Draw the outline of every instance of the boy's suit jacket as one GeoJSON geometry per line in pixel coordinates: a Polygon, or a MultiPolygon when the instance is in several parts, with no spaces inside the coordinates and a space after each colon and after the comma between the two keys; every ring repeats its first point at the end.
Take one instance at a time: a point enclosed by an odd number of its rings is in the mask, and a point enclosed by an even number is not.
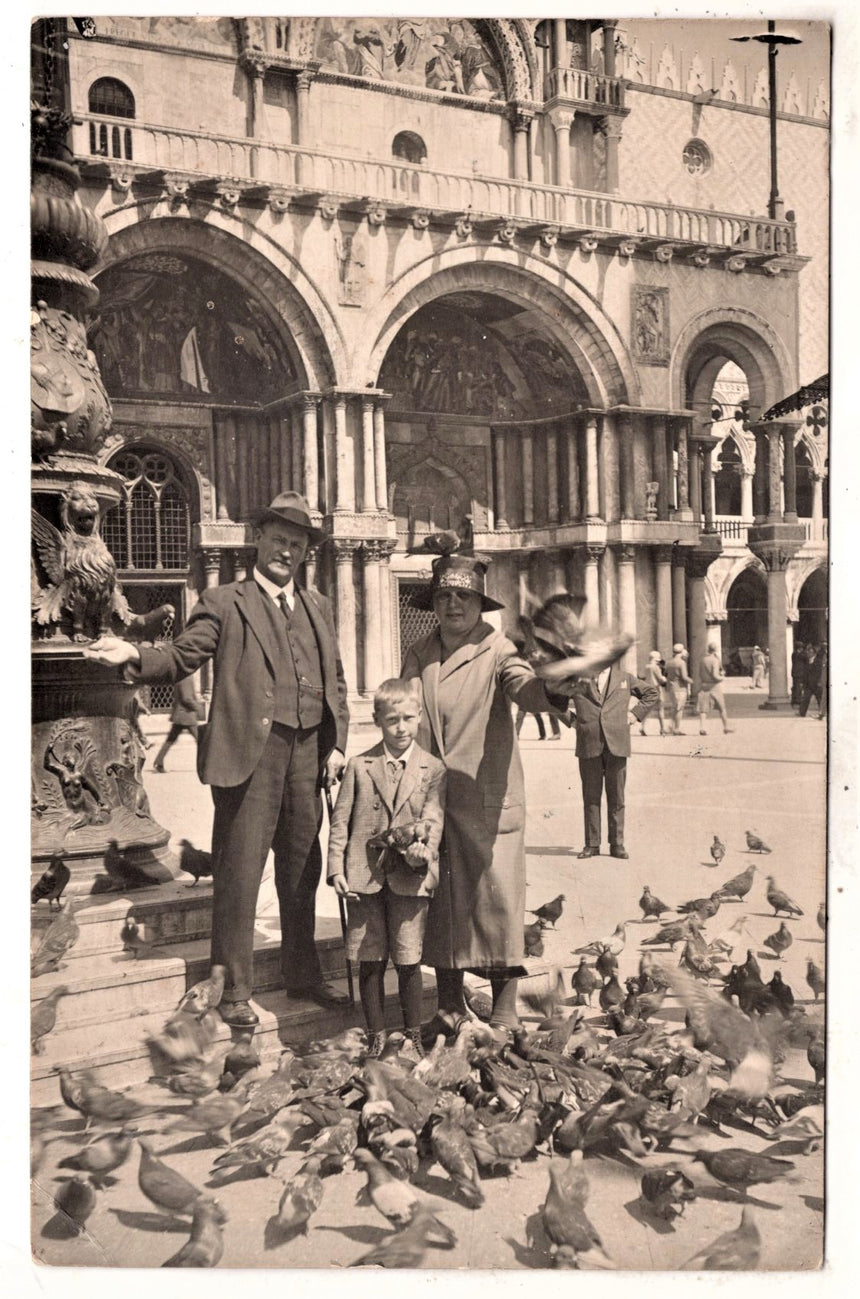
{"type": "Polygon", "coordinates": [[[386,880],[394,893],[425,896],[436,888],[439,878],[438,852],[443,828],[446,769],[443,763],[415,744],[392,799],[384,748],[381,742],[369,750],[351,759],[347,766],[332,818],[329,840],[327,878],[343,873],[351,889],[361,894],[378,892],[386,880]],[[428,844],[432,858],[426,873],[415,872],[404,861],[388,872],[379,861],[381,849],[366,846],[368,839],[391,828],[424,819],[432,823],[428,844]]]}
{"type": "Polygon", "coordinates": [[[605,749],[615,756],[629,756],[631,752],[628,706],[631,694],[640,701],[632,710],[639,723],[659,701],[659,691],[640,678],[623,670],[618,663],[612,663],[604,696],[602,701],[591,678],[583,679],[577,686],[570,705],[575,709],[576,756],[586,758],[598,757],[605,749]]]}

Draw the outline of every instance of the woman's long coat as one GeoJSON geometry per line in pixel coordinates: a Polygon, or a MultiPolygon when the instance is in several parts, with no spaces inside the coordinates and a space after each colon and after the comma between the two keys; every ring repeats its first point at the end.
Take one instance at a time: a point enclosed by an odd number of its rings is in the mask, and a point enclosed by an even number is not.
{"type": "Polygon", "coordinates": [[[429,909],[423,960],[426,964],[449,968],[512,967],[522,962],[525,891],[525,819],[524,780],[511,711],[511,703],[528,712],[559,712],[548,699],[543,685],[507,637],[480,620],[467,642],[441,663],[441,640],[437,629],[411,647],[404,661],[401,676],[420,679],[424,708],[418,742],[443,760],[448,771],[445,822],[440,863],[440,883],[429,909]]]}

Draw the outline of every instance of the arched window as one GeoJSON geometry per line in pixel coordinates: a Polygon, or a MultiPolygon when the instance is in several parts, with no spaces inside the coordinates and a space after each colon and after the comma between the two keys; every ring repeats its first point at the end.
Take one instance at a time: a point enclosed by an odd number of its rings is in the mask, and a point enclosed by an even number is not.
{"type": "Polygon", "coordinates": [[[136,446],[122,449],[113,458],[109,465],[124,478],[123,498],[117,506],[106,514],[103,527],[104,539],[120,570],[137,571],[183,570],[187,569],[190,534],[190,516],[187,494],[173,461],[163,451],[136,446]]]}
{"type": "MultiPolygon", "coordinates": [[[[88,101],[90,113],[116,118],[134,119],[135,115],[135,103],[133,94],[125,84],[114,78],[99,78],[90,88],[88,101]]],[[[90,154],[131,160],[132,156],[132,136],[131,129],[105,123],[90,122],[90,154]]]]}
{"type": "Polygon", "coordinates": [[[715,510],[716,515],[740,516],[742,512],[741,497],[741,477],[742,459],[738,448],[733,438],[726,438],[721,447],[718,458],[718,469],[714,476],[715,510]]]}
{"type": "Polygon", "coordinates": [[[405,131],[397,134],[392,142],[392,156],[415,165],[423,163],[427,156],[427,148],[422,138],[414,132],[405,131]]]}

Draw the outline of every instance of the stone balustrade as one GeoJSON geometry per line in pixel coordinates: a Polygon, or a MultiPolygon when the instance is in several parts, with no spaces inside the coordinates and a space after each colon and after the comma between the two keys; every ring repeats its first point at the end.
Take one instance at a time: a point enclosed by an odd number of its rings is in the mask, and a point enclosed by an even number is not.
{"type": "Polygon", "coordinates": [[[471,225],[500,216],[511,218],[520,230],[574,230],[622,244],[621,252],[648,251],[661,245],[696,254],[702,264],[719,252],[729,256],[729,269],[742,270],[747,261],[796,254],[796,228],[793,223],[685,207],[513,179],[452,172],[248,138],[232,138],[203,132],[86,114],[75,121],[73,147],[86,172],[102,167],[120,189],[145,181],[147,171],[179,179],[180,193],[231,180],[231,201],[251,200],[253,192],[282,211],[291,200],[329,198],[333,205],[364,203],[385,220],[385,209],[453,215],[468,212],[471,225]],[[102,137],[90,131],[90,124],[120,125],[131,133],[131,158],[115,158],[91,152],[91,142],[102,137]]]}
{"type": "Polygon", "coordinates": [[[567,67],[555,67],[549,73],[546,80],[546,100],[561,99],[582,104],[592,104],[624,109],[624,82],[622,78],[605,76],[586,69],[567,67]]]}

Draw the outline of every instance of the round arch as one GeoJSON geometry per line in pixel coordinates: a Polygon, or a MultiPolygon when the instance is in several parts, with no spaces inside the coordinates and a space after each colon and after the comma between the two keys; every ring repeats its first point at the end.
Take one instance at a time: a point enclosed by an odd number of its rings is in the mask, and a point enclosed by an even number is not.
{"type": "Polygon", "coordinates": [[[560,284],[558,269],[549,270],[538,259],[470,244],[422,260],[401,275],[368,314],[360,345],[355,354],[353,382],[357,388],[375,384],[386,354],[400,328],[418,309],[445,295],[466,290],[482,291],[513,301],[538,314],[558,346],[580,373],[594,407],[641,403],[638,379],[618,330],[596,301],[569,275],[560,284]],[[480,248],[481,260],[474,260],[476,248],[480,248]]]}
{"type": "Polygon", "coordinates": [[[109,213],[104,219],[110,236],[106,252],[96,274],[139,253],[156,251],[191,254],[237,280],[277,330],[291,358],[300,381],[311,390],[335,385],[347,368],[345,342],[323,296],[301,267],[278,245],[245,222],[241,223],[241,236],[236,233],[238,223],[212,209],[204,220],[166,215],[140,221],[135,204],[109,213]]]}
{"type": "Polygon", "coordinates": [[[755,563],[746,563],[735,573],[725,595],[726,625],[723,647],[727,671],[741,674],[749,671],[750,665],[749,656],[754,645],[766,647],[768,642],[767,597],[767,587],[765,575],[755,563]]]}
{"type": "Polygon", "coordinates": [[[805,585],[814,574],[820,573],[821,577],[815,581],[821,581],[825,594],[827,587],[827,572],[826,563],[821,557],[814,557],[807,559],[794,559],[786,571],[786,583],[787,613],[790,620],[795,623],[798,619],[801,602],[801,594],[805,585]]]}
{"type": "Polygon", "coordinates": [[[706,421],[709,417],[711,396],[717,376],[728,357],[743,370],[748,384],[750,406],[757,413],[764,411],[796,386],[795,366],[786,346],[765,319],[746,309],[732,308],[713,308],[695,315],[680,331],[670,358],[669,377],[671,400],[676,407],[696,410],[706,421]]]}

